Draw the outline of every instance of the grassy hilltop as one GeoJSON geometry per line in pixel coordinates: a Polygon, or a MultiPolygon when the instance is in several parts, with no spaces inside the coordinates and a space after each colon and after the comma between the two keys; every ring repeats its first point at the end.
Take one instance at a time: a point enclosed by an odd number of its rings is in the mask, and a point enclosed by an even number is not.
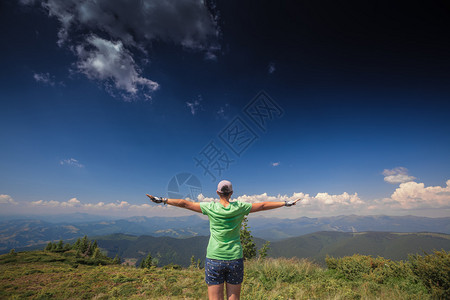
{"type": "MultiPolygon", "coordinates": [[[[443,251],[423,256],[411,256],[408,262],[395,262],[382,258],[356,255],[339,259],[327,258],[328,268],[322,268],[306,260],[280,258],[276,259],[252,260],[244,262],[246,269],[241,299],[423,299],[446,298],[450,296],[449,283],[450,253],[443,251]]],[[[83,258],[73,250],[62,252],[44,251],[14,252],[0,256],[0,299],[175,299],[207,299],[203,270],[195,265],[185,269],[175,265],[160,268],[137,268],[128,266],[113,264],[112,259],[100,261],[98,265],[93,265],[90,257],[83,258]]]]}

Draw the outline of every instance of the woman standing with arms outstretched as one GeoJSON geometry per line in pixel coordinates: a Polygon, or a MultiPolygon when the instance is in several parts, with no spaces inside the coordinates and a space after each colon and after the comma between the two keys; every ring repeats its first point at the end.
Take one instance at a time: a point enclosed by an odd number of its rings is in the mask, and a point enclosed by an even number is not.
{"type": "Polygon", "coordinates": [[[182,199],[172,199],[156,197],[146,194],[154,203],[162,203],[188,209],[208,216],[210,223],[210,237],[207,249],[205,264],[205,280],[208,287],[208,296],[210,300],[223,299],[224,293],[224,283],[226,283],[227,298],[230,300],[239,299],[244,272],[243,253],[240,238],[240,233],[241,223],[244,217],[250,213],[282,207],[295,205],[300,199],[282,202],[273,202],[249,203],[238,201],[229,202],[233,192],[232,183],[226,180],[222,180],[218,185],[217,192],[220,198],[220,202],[194,202],[182,199]]]}

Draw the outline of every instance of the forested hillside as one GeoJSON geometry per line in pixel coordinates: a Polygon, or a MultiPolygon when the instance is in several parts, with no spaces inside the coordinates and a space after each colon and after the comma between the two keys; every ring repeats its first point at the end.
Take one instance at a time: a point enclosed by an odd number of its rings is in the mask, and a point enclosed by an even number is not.
{"type": "MultiPolygon", "coordinates": [[[[431,233],[399,233],[377,232],[354,233],[332,232],[319,232],[315,233],[270,243],[269,257],[307,258],[324,266],[326,256],[341,257],[356,254],[380,256],[395,260],[406,260],[409,254],[423,254],[424,251],[429,252],[442,249],[450,252],[450,235],[431,233]]],[[[173,262],[182,266],[189,266],[192,255],[197,259],[204,259],[208,241],[208,237],[202,236],[183,239],[177,239],[168,237],[134,236],[118,234],[97,238],[100,247],[106,250],[110,256],[118,255],[124,259],[131,258],[138,262],[149,253],[157,259],[159,267],[173,262]]],[[[266,242],[261,239],[255,238],[255,243],[258,249],[266,242]]]]}

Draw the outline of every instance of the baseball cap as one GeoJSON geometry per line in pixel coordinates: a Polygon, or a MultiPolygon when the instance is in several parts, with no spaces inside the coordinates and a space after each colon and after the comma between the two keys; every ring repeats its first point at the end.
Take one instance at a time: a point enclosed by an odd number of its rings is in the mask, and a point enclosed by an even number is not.
{"type": "Polygon", "coordinates": [[[223,181],[220,181],[217,188],[217,192],[221,193],[225,193],[226,194],[232,192],[233,190],[231,182],[226,180],[221,180],[223,181]]]}

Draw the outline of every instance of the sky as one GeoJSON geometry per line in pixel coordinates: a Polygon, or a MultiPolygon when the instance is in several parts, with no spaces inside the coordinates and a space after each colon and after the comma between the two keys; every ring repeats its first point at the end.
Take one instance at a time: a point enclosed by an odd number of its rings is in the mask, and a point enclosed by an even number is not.
{"type": "Polygon", "coordinates": [[[142,0],[136,1],[9,0],[0,2],[0,92],[0,215],[85,213],[116,216],[178,216],[192,213],[151,203],[144,194],[201,201],[215,201],[217,183],[224,178],[233,182],[234,199],[250,202],[302,199],[295,207],[263,212],[265,217],[293,218],[344,215],[411,215],[433,217],[450,217],[450,4],[444,1],[256,1],[142,0]]]}

